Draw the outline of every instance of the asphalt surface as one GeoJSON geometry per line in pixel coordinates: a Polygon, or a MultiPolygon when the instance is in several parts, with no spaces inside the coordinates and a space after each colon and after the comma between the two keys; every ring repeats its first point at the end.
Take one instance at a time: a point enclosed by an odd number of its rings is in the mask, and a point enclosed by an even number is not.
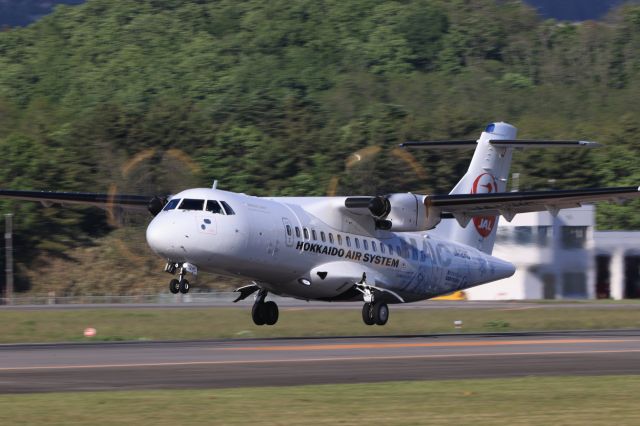
{"type": "MultiPolygon", "coordinates": [[[[469,309],[579,309],[618,309],[622,307],[634,307],[640,309],[640,303],[618,301],[614,302],[582,301],[565,302],[559,301],[548,302],[526,301],[461,301],[439,300],[427,300],[403,304],[393,304],[392,309],[408,310],[469,309]]],[[[155,303],[76,303],[0,305],[0,311],[25,310],[62,310],[85,309],[179,309],[192,308],[197,309],[219,307],[240,308],[245,309],[253,304],[253,296],[238,303],[233,303],[234,295],[217,299],[181,298],[179,294],[173,302],[155,303]]],[[[343,302],[303,301],[290,298],[274,297],[270,295],[267,299],[276,301],[279,306],[312,309],[361,309],[362,302],[343,302]]]]}
{"type": "Polygon", "coordinates": [[[270,386],[412,380],[511,377],[538,375],[571,375],[640,374],[640,330],[612,331],[455,335],[277,339],[224,340],[195,342],[158,342],[20,345],[0,345],[0,393],[142,389],[220,388],[250,386],[270,386]]]}

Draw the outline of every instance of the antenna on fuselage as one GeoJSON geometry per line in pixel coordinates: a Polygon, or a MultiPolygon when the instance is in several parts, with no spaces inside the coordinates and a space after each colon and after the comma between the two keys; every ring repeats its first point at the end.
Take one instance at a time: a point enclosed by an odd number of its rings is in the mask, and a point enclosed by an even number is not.
{"type": "Polygon", "coordinates": [[[212,187],[212,189],[217,189],[218,182],[217,178],[216,180],[214,180],[212,187]]]}

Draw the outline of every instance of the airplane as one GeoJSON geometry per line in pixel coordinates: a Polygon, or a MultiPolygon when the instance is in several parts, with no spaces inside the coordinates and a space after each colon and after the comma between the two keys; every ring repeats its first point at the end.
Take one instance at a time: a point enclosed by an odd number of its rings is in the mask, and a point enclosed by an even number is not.
{"type": "Polygon", "coordinates": [[[591,148],[599,145],[594,142],[574,140],[517,140],[517,128],[503,121],[487,125],[478,140],[418,141],[401,144],[404,148],[455,149],[474,149],[469,169],[448,195],[422,195],[409,192],[364,196],[302,197],[260,197],[220,190],[215,182],[212,188],[192,188],[167,197],[134,195],[35,191],[0,190],[0,198],[39,201],[48,206],[55,204],[79,204],[149,211],[153,216],[146,230],[146,239],[150,248],[166,261],[164,271],[177,276],[169,282],[170,293],[188,293],[190,286],[187,276],[203,271],[245,278],[252,283],[237,289],[236,303],[255,293],[251,316],[256,325],[275,325],[279,317],[278,304],[266,299],[269,293],[292,298],[333,302],[362,301],[362,321],[367,325],[385,325],[389,318],[389,305],[424,300],[509,277],[515,272],[514,264],[491,255],[500,215],[510,222],[518,212],[548,211],[555,215],[560,209],[580,206],[584,202],[629,200],[640,197],[639,187],[622,187],[519,192],[505,192],[513,153],[520,149],[559,147],[591,148]]]}

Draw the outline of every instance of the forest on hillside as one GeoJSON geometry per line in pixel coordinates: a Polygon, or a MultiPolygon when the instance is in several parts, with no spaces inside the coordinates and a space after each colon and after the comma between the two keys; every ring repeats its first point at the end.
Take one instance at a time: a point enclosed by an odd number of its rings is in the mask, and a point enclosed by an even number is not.
{"type": "MultiPolygon", "coordinates": [[[[640,6],[627,5],[611,13],[605,21],[570,25],[542,19],[522,1],[468,0],[297,0],[140,1],[90,0],[76,7],[63,6],[29,27],[0,32],[0,188],[165,194],[193,185],[208,186],[217,178],[221,188],[258,195],[380,194],[404,191],[446,193],[467,167],[468,152],[402,152],[395,147],[405,140],[477,137],[488,122],[503,120],[518,126],[521,138],[576,138],[601,141],[606,148],[586,151],[517,152],[513,172],[520,173],[519,189],[567,188],[638,184],[640,180],[638,111],[640,104],[640,6]],[[359,152],[363,161],[351,162],[353,152],[359,152]]],[[[64,256],[77,245],[90,245],[124,223],[135,227],[142,219],[83,208],[47,208],[35,203],[0,202],[0,213],[14,212],[19,264],[26,268],[43,256],[64,256]]],[[[597,225],[602,229],[640,229],[638,202],[622,206],[600,205],[597,225]]]]}

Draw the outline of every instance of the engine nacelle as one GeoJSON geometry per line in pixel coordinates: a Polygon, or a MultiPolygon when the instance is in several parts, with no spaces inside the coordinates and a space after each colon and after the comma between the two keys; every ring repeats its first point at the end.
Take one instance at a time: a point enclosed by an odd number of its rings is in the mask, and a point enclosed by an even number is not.
{"type": "Polygon", "coordinates": [[[408,193],[397,193],[388,195],[387,198],[391,206],[390,211],[385,220],[391,222],[390,231],[420,231],[426,229],[426,208],[424,202],[425,196],[408,193]]]}
{"type": "Polygon", "coordinates": [[[345,200],[345,206],[351,213],[373,217],[377,229],[403,232],[422,231],[434,228],[441,220],[440,210],[429,207],[428,196],[409,193],[396,193],[385,196],[367,197],[350,197],[345,200]]]}

